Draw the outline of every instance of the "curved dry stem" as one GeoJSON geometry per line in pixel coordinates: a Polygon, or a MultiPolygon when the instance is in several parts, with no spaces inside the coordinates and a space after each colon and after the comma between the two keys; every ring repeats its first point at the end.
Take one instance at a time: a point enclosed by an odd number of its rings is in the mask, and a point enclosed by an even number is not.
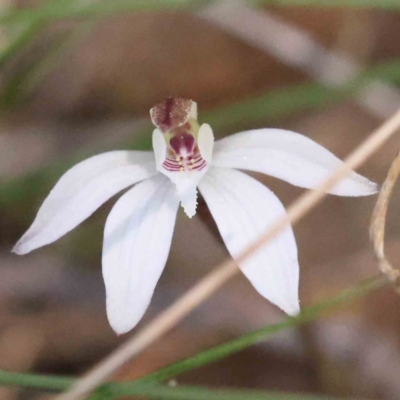
{"type": "Polygon", "coordinates": [[[386,215],[389,203],[392,195],[393,189],[400,173],[400,151],[392,163],[385,181],[383,184],[376,204],[373,213],[370,226],[370,238],[373,244],[374,251],[380,271],[392,282],[396,284],[396,292],[400,294],[400,270],[394,269],[386,257],[384,251],[386,215]]]}
{"type": "Polygon", "coordinates": [[[185,294],[146,326],[128,340],[75,383],[68,392],[57,397],[56,400],[80,400],[104,382],[116,371],[127,362],[168,331],[238,272],[237,264],[241,263],[278,234],[290,223],[296,223],[321,201],[327,194],[326,192],[356,168],[364,162],[384,144],[400,127],[400,109],[350,154],[343,164],[338,168],[323,182],[314,190],[307,192],[301,196],[288,208],[286,216],[280,218],[266,231],[238,255],[236,260],[228,259],[217,267],[185,294]]]}

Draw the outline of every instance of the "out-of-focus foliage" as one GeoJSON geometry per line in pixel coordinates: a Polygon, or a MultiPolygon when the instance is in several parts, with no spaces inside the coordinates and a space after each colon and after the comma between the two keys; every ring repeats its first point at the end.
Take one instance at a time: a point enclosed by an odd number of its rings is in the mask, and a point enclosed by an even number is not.
{"type": "MultiPolygon", "coordinates": [[[[32,136],[41,149],[56,143],[45,162],[37,162],[33,168],[9,176],[3,172],[0,193],[1,277],[0,300],[0,369],[79,375],[120,343],[106,325],[100,267],[101,234],[108,205],[76,232],[51,247],[22,258],[8,255],[12,243],[27,227],[28,219],[54,183],[72,165],[95,153],[118,148],[149,150],[152,126],[138,109],[128,116],[135,123],[126,135],[117,135],[110,129],[111,141],[98,143],[95,129],[106,121],[120,118],[116,114],[99,112],[93,104],[104,101],[95,89],[103,84],[111,100],[120,96],[129,109],[131,98],[109,78],[125,75],[123,68],[113,68],[110,59],[121,59],[119,67],[133,54],[154,74],[154,87],[168,88],[169,92],[197,88],[208,108],[198,116],[213,127],[217,137],[273,123],[304,132],[342,157],[358,144],[379,122],[353,101],[370,84],[378,81],[385,86],[377,92],[377,98],[397,91],[400,75],[400,54],[393,43],[396,35],[382,34],[383,27],[399,34],[398,22],[399,0],[247,0],[261,14],[266,11],[299,28],[333,52],[356,58],[359,72],[341,85],[329,86],[313,82],[284,62],[250,47],[244,38],[236,39],[205,21],[194,23],[196,13],[217,2],[209,0],[121,0],[85,1],[54,0],[13,4],[0,12],[3,45],[0,56],[2,126],[0,132],[0,149],[7,140],[21,147],[0,154],[5,159],[29,157],[32,136]],[[82,72],[81,64],[89,66],[79,89],[87,100],[90,118],[77,117],[72,124],[90,126],[87,145],[81,147],[72,127],[61,133],[62,123],[77,116],[70,111],[51,121],[55,128],[47,137],[35,133],[36,110],[40,109],[43,116],[56,97],[64,98],[64,93],[57,93],[60,81],[82,72]],[[168,46],[193,33],[204,39],[173,54],[185,66],[173,72],[179,79],[169,82],[167,68],[168,46]],[[204,80],[191,79],[187,61],[194,59],[192,69],[205,48],[215,49],[208,58],[209,70],[200,71],[204,80]],[[149,38],[142,53],[141,41],[159,26],[170,36],[149,38]],[[161,49],[153,44],[163,39],[161,61],[149,61],[151,53],[161,49]],[[95,36],[85,54],[75,54],[90,35],[95,36]],[[97,43],[110,43],[111,54],[95,48],[97,43]],[[201,84],[215,89],[210,96],[201,84]],[[228,92],[238,82],[239,92],[228,92]],[[238,60],[238,66],[230,70],[228,65],[238,60]],[[358,47],[368,48],[364,54],[358,54],[358,47]],[[43,89],[42,98],[34,96],[43,89]]],[[[92,395],[91,400],[110,399],[125,395],[142,395],[149,398],[176,399],[246,399],[315,400],[329,397],[274,393],[276,389],[292,392],[326,393],[336,396],[352,395],[390,399],[397,392],[398,324],[398,301],[388,288],[374,292],[385,284],[380,278],[349,289],[323,302],[316,301],[374,274],[366,233],[372,199],[360,200],[331,198],[305,222],[296,227],[302,269],[301,282],[303,305],[312,304],[298,318],[283,318],[261,300],[246,291],[245,283],[234,283],[190,319],[116,377],[128,383],[107,384],[92,395]],[[326,311],[341,304],[344,311],[337,319],[319,320],[326,311]],[[207,390],[199,386],[260,388],[266,391],[207,390]],[[177,388],[162,386],[157,383],[182,374],[177,388]],[[353,306],[349,302],[364,297],[353,306]]],[[[181,217],[169,264],[149,313],[150,317],[170,303],[226,254],[217,241],[212,223],[200,200],[199,216],[189,223],[181,217]]],[[[0,384],[32,389],[65,390],[75,379],[35,374],[2,372],[0,384]]],[[[366,169],[374,180],[381,180],[392,151],[398,151],[397,141],[384,148],[366,169]]],[[[388,223],[388,235],[393,240],[388,252],[398,259],[400,219],[393,217],[388,223]]],[[[267,182],[281,194],[286,204],[298,195],[297,189],[283,189],[278,182],[267,182]]],[[[134,93],[140,106],[147,107],[146,92],[134,93]]],[[[44,399],[40,391],[27,393],[28,399],[44,399]]],[[[0,393],[0,398],[15,400],[14,392],[0,393]]],[[[143,80],[142,70],[134,79],[143,80]]]]}
{"type": "MultiPolygon", "coordinates": [[[[331,88],[318,84],[311,83],[289,88],[275,90],[257,98],[245,100],[210,112],[203,113],[200,118],[212,125],[216,133],[220,137],[228,132],[236,130],[242,125],[249,124],[256,124],[267,118],[272,121],[306,109],[317,109],[344,99],[356,93],[371,80],[379,79],[384,82],[395,83],[400,82],[400,62],[396,60],[383,63],[362,72],[356,77],[341,87],[331,88]]],[[[55,181],[64,171],[81,159],[88,158],[89,154],[82,154],[68,162],[54,163],[51,167],[47,166],[18,180],[3,184],[0,205],[5,206],[23,201],[27,198],[31,200],[42,193],[38,193],[40,187],[48,185],[55,181]]],[[[135,133],[135,140],[121,144],[127,148],[139,150],[148,150],[152,147],[150,141],[152,128],[150,123],[140,131],[135,133]]]]}
{"type": "MultiPolygon", "coordinates": [[[[97,2],[91,1],[83,5],[75,1],[70,2],[54,0],[43,6],[36,9],[13,10],[7,11],[0,15],[0,24],[30,23],[32,20],[43,19],[78,18],[105,16],[131,12],[150,11],[165,9],[169,11],[176,10],[194,10],[211,4],[215,2],[214,0],[114,0],[113,2],[101,1],[97,2]]],[[[245,0],[248,4],[253,5],[309,6],[324,7],[343,7],[374,8],[392,10],[400,10],[400,4],[395,0],[245,0]]]]}

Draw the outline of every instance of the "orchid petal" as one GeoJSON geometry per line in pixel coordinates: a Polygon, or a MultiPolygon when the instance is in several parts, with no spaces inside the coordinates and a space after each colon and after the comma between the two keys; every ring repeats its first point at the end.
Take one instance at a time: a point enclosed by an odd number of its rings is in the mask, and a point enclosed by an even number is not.
{"type": "MultiPolygon", "coordinates": [[[[214,151],[213,162],[214,166],[249,170],[259,172],[282,179],[294,185],[306,188],[314,188],[319,184],[335,169],[343,162],[326,149],[307,137],[294,132],[278,129],[260,129],[240,133],[233,135],[216,142],[214,151]]],[[[344,196],[364,196],[376,193],[377,185],[360,175],[352,171],[348,176],[331,189],[328,193],[344,196]]]]}
{"type": "Polygon", "coordinates": [[[155,159],[157,171],[161,171],[162,167],[162,163],[163,163],[166,157],[167,150],[167,146],[164,137],[162,133],[159,129],[155,129],[153,132],[152,138],[152,142],[155,159]]]}
{"type": "Polygon", "coordinates": [[[200,153],[202,157],[207,163],[211,162],[212,158],[214,143],[214,137],[212,129],[209,124],[202,124],[199,129],[198,136],[198,145],[200,153]]]}
{"type": "Polygon", "coordinates": [[[103,247],[103,275],[106,287],[107,301],[107,313],[110,324],[115,331],[119,334],[125,333],[134,327],[142,317],[149,304],[157,282],[163,270],[169,253],[179,200],[174,187],[167,178],[160,174],[140,183],[121,197],[113,208],[106,222],[103,247]]]}
{"type": "Polygon", "coordinates": [[[100,206],[114,195],[127,187],[156,174],[153,152],[125,151],[113,151],[92,157],[74,166],[62,176],[43,203],[32,225],[17,243],[13,250],[16,254],[25,254],[37,248],[53,242],[74,228],[93,213],[100,206]]]}
{"type": "MultiPolygon", "coordinates": [[[[223,240],[233,258],[237,256],[243,249],[253,241],[281,216],[285,214],[285,209],[276,196],[268,189],[259,182],[239,171],[212,167],[199,184],[199,189],[204,198],[217,225],[223,240]]],[[[258,292],[267,299],[279,307],[288,314],[293,315],[299,312],[298,290],[299,274],[299,268],[297,256],[297,249],[292,229],[290,226],[242,263],[239,266],[258,292]]]]}

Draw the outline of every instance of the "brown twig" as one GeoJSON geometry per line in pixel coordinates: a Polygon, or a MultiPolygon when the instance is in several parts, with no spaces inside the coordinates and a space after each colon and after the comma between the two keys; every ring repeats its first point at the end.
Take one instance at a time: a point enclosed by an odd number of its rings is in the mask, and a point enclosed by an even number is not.
{"type": "Polygon", "coordinates": [[[396,284],[396,290],[400,295],[400,270],[394,269],[387,259],[384,253],[386,215],[389,203],[392,195],[393,189],[400,173],[400,151],[392,163],[385,181],[383,185],[373,212],[370,227],[370,237],[373,244],[374,251],[380,271],[392,282],[396,284]]]}
{"type": "Polygon", "coordinates": [[[123,365],[167,332],[238,272],[237,264],[240,264],[284,229],[288,224],[297,222],[325,197],[328,190],[349,174],[351,170],[358,167],[364,162],[386,142],[400,127],[400,109],[350,154],[348,158],[324,181],[315,189],[304,194],[288,208],[287,215],[280,218],[267,230],[239,254],[235,260],[228,259],[207,275],[191,289],[157,317],[128,340],[75,383],[68,392],[57,397],[56,400],[80,400],[104,382],[123,365]]]}

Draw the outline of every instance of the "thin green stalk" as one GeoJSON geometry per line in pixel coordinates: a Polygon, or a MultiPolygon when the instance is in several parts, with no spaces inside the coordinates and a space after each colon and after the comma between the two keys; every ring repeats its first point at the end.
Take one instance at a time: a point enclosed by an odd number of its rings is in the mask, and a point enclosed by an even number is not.
{"type": "Polygon", "coordinates": [[[44,390],[55,391],[61,391],[66,389],[73,383],[74,379],[65,377],[60,377],[48,375],[31,374],[25,373],[20,373],[5,371],[0,371],[0,385],[5,386],[15,386],[23,388],[27,388],[44,390]]]}
{"type": "Polygon", "coordinates": [[[281,322],[260,329],[223,344],[197,354],[194,356],[177,362],[171,365],[158,370],[134,381],[131,386],[145,382],[157,382],[172,378],[180,374],[222,359],[257,343],[267,341],[274,335],[286,329],[294,327],[315,320],[324,313],[340,306],[348,302],[358,299],[387,284],[387,279],[380,277],[365,282],[354,288],[344,290],[330,298],[319,303],[303,309],[302,313],[295,317],[288,317],[281,322]]]}
{"type": "MultiPolygon", "coordinates": [[[[205,389],[190,387],[168,388],[155,383],[221,359],[257,343],[266,341],[278,332],[315,320],[327,312],[339,306],[360,298],[382,287],[388,283],[386,278],[380,277],[364,282],[353,288],[344,290],[324,301],[304,309],[298,317],[287,317],[283,321],[242,336],[236,339],[208,350],[159,370],[131,383],[109,383],[102,386],[96,393],[101,396],[113,398],[125,395],[142,395],[152,398],[159,398],[175,400],[183,399],[188,400],[206,399],[211,400],[266,400],[270,399],[285,400],[315,400],[321,397],[278,394],[274,394],[246,391],[229,391],[225,390],[209,391],[205,389]]],[[[74,379],[62,377],[32,374],[16,373],[5,371],[0,371],[0,386],[13,386],[51,391],[60,391],[68,389],[73,383],[74,379]]]]}
{"type": "MultiPolygon", "coordinates": [[[[126,383],[109,383],[100,388],[97,392],[92,395],[90,399],[105,398],[115,399],[124,396],[135,395],[140,396],[144,396],[151,399],[176,400],[335,400],[331,397],[309,395],[289,394],[273,392],[246,390],[209,389],[192,386],[180,386],[174,388],[157,384],[142,384],[133,386],[126,383]]],[[[15,373],[4,371],[0,371],[0,385],[5,386],[15,386],[21,388],[40,389],[50,391],[62,391],[68,389],[74,379],[44,375],[15,373]]]]}
{"type": "Polygon", "coordinates": [[[111,396],[115,396],[132,395],[132,394],[145,396],[152,399],[173,400],[334,400],[334,398],[327,396],[292,394],[251,390],[237,390],[209,389],[191,386],[185,386],[173,388],[165,387],[159,385],[137,388],[134,393],[130,387],[126,384],[114,385],[109,385],[111,396]]]}

